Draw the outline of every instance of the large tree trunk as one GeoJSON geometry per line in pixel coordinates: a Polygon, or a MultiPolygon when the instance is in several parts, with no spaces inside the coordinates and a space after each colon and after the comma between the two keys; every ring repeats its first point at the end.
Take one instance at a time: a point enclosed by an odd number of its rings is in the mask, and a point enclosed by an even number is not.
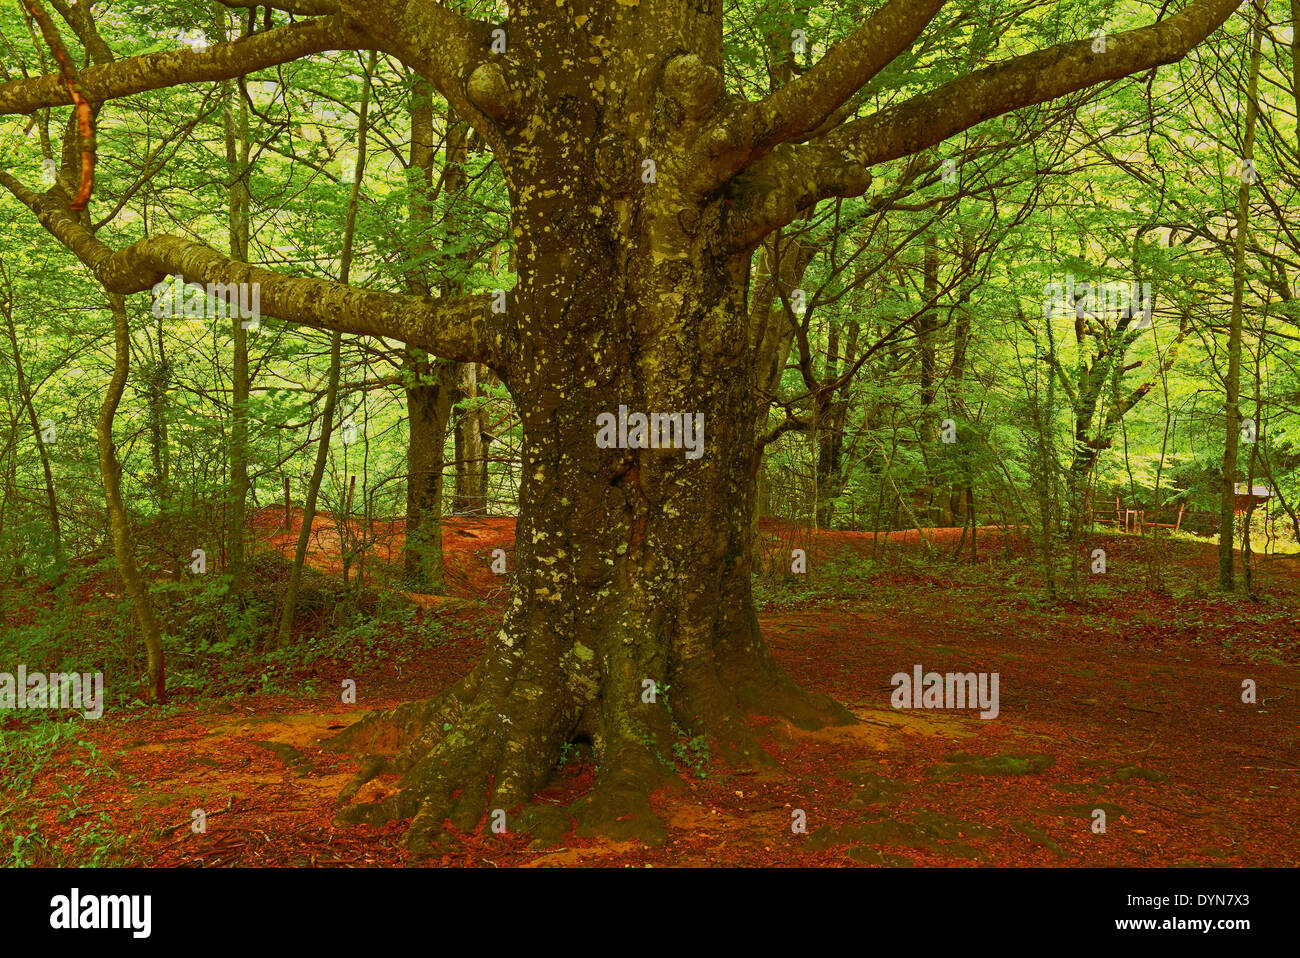
{"type": "MultiPolygon", "coordinates": [[[[473,828],[490,808],[513,809],[543,783],[564,742],[586,735],[595,747],[600,775],[584,810],[602,830],[655,833],[647,795],[671,765],[675,728],[711,737],[729,762],[765,760],[745,716],[757,711],[807,723],[853,720],[844,709],[802,693],[773,662],[757,629],[749,578],[758,451],[759,385],[774,362],[746,311],[747,271],[755,245],[823,198],[861,196],[870,187],[870,167],[929,148],[983,120],[1178,59],[1231,15],[1237,0],[1198,0],[1155,25],[1114,36],[1106,57],[1094,56],[1086,39],[1017,57],[852,121],[856,93],[913,43],[943,4],[891,0],[809,69],[760,103],[724,96],[722,4],[697,0],[647,0],[609,4],[511,4],[506,27],[461,17],[441,3],[376,0],[244,38],[239,49],[96,67],[94,98],[104,100],[172,83],[228,78],[319,51],[378,47],[430,80],[491,148],[510,189],[518,282],[504,317],[482,313],[484,296],[448,301],[354,289],[247,267],[177,237],[150,235],[119,257],[54,205],[0,171],[3,183],[116,294],[140,293],[180,267],[186,279],[257,276],[268,316],[354,334],[390,336],[454,361],[483,361],[499,373],[522,412],[523,464],[511,605],[481,664],[447,694],[353,726],[344,741],[399,750],[391,762],[368,763],[359,780],[390,767],[404,772],[399,791],[381,803],[346,810],[349,821],[414,816],[407,843],[426,848],[446,820],[473,828]],[[620,409],[703,416],[704,454],[687,459],[681,449],[607,449],[596,444],[596,417],[620,409]],[[664,695],[642,697],[646,681],[657,682],[664,695]]],[[[64,102],[48,77],[0,84],[0,112],[21,115],[64,102]]]]}
{"type": "Polygon", "coordinates": [[[410,743],[391,765],[368,765],[363,779],[387,769],[405,772],[402,791],[380,804],[346,809],[348,822],[415,816],[407,843],[419,849],[435,838],[445,817],[464,830],[478,824],[486,808],[512,809],[544,784],[563,744],[580,737],[592,741],[601,769],[596,791],[583,806],[582,826],[612,835],[661,836],[646,799],[670,767],[676,722],[687,734],[707,734],[724,760],[741,764],[767,761],[744,717],[751,712],[778,714],[809,726],[853,719],[842,707],[804,695],[773,661],[759,631],[749,584],[756,463],[753,353],[721,335],[744,314],[738,277],[697,275],[719,265],[695,256],[697,303],[684,307],[685,341],[714,340],[698,357],[681,353],[677,336],[638,335],[637,324],[655,322],[655,295],[642,302],[627,296],[631,285],[656,279],[635,266],[625,278],[614,263],[548,250],[534,252],[518,298],[524,329],[542,333],[558,321],[578,332],[608,328],[595,366],[565,337],[538,335],[528,348],[548,374],[512,387],[524,426],[523,480],[513,559],[512,604],[478,668],[441,700],[406,706],[357,728],[347,741],[376,744],[397,725],[410,743]],[[704,457],[688,460],[682,450],[603,450],[595,443],[597,417],[622,405],[632,410],[703,413],[705,426],[704,457]],[[654,705],[642,701],[647,679],[659,689],[654,705]]]}
{"type": "MultiPolygon", "coordinates": [[[[527,47],[566,58],[567,67],[544,65],[559,87],[546,150],[531,152],[510,181],[516,223],[518,284],[508,304],[521,363],[503,376],[523,419],[522,481],[512,569],[512,602],[480,665],[444,697],[377,716],[345,733],[342,744],[376,747],[398,734],[405,746],[390,763],[369,763],[348,791],[386,768],[404,772],[399,792],[380,803],[345,808],[344,821],[373,821],[414,816],[407,845],[427,848],[448,816],[456,827],[473,828],[488,809],[513,809],[543,785],[564,744],[580,737],[592,742],[600,768],[596,789],[583,803],[582,825],[609,834],[662,835],[647,800],[671,768],[676,729],[711,737],[717,754],[733,764],[769,761],[745,717],[752,712],[782,715],[809,726],[854,720],[842,706],[801,692],[771,658],[759,631],[750,586],[759,404],[757,376],[767,369],[748,331],[746,295],[751,248],[722,253],[722,199],[691,200],[665,176],[646,184],[625,162],[643,129],[628,127],[654,108],[655,84],[626,72],[632,61],[605,62],[602,76],[628,92],[601,115],[591,96],[573,97],[597,78],[576,75],[566,46],[537,40],[527,47]],[[703,415],[703,447],[698,459],[679,449],[607,449],[597,446],[598,417],[622,407],[631,412],[703,415]],[[659,689],[653,704],[643,700],[647,680],[659,689]]],[[[613,49],[645,49],[653,32],[612,38],[613,49]]],[[[659,170],[671,170],[673,146],[657,145],[659,170]]],[[[717,71],[691,56],[682,71],[717,71]]],[[[645,55],[661,62],[673,54],[671,46],[645,55]]],[[[627,30],[629,22],[612,15],[609,30],[627,30]]]]}

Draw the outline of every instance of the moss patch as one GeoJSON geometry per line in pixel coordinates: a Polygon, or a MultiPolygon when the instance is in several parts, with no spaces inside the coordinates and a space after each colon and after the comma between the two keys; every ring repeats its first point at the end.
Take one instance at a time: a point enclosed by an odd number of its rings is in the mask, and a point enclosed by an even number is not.
{"type": "Polygon", "coordinates": [[[1046,754],[1033,754],[1021,756],[1008,753],[992,756],[981,756],[958,752],[944,755],[945,763],[934,766],[927,772],[930,778],[940,780],[970,775],[981,776],[1021,776],[1040,772],[1054,765],[1054,757],[1046,754]]]}
{"type": "Polygon", "coordinates": [[[1048,811],[1069,817],[1077,817],[1091,820],[1094,810],[1101,809],[1109,821],[1127,817],[1127,810],[1117,805],[1102,801],[1092,802],[1058,807],[1048,811]]]}
{"type": "Polygon", "coordinates": [[[286,743],[264,740],[253,743],[271,752],[298,775],[303,775],[312,771],[312,763],[301,751],[286,743]]]}
{"type": "Polygon", "coordinates": [[[860,763],[839,774],[841,778],[855,786],[854,794],[846,803],[848,807],[861,808],[886,801],[903,791],[905,786],[901,783],[877,774],[860,763]]]}
{"type": "Polygon", "coordinates": [[[1016,832],[1026,837],[1036,845],[1045,848],[1058,858],[1066,858],[1067,854],[1063,847],[1044,831],[1031,823],[1026,821],[1016,821],[1011,824],[1011,828],[1016,832]]]}
{"type": "Polygon", "coordinates": [[[958,840],[992,835],[994,830],[978,824],[959,822],[921,811],[910,822],[888,818],[869,818],[837,827],[825,826],[814,831],[802,845],[807,850],[839,849],[855,861],[867,864],[901,864],[897,858],[880,852],[876,845],[918,849],[949,854],[968,859],[983,859],[984,853],[958,840]]]}
{"type": "Polygon", "coordinates": [[[1160,772],[1135,766],[1126,766],[1116,770],[1106,781],[1128,781],[1136,779],[1154,782],[1161,782],[1168,781],[1169,776],[1160,772]]]}

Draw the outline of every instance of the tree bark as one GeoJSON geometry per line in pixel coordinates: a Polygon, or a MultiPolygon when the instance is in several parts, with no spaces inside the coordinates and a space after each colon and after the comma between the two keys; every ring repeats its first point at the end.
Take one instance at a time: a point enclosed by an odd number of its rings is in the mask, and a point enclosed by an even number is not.
{"type": "Polygon", "coordinates": [[[144,580],[134,561],[134,544],[120,483],[121,468],[117,459],[113,437],[114,417],[125,387],[129,368],[129,327],[124,297],[110,294],[109,301],[114,321],[115,360],[113,374],[98,416],[96,431],[101,474],[110,521],[114,553],[123,582],[140,628],[146,650],[147,667],[144,697],[146,701],[161,702],[166,700],[164,655],[160,630],[144,580]]]}
{"type": "MultiPolygon", "coordinates": [[[[1218,548],[1219,569],[1218,586],[1221,591],[1232,592],[1235,588],[1235,491],[1239,443],[1242,420],[1239,406],[1241,349],[1245,276],[1245,247],[1249,226],[1250,178],[1243,173],[1239,187],[1233,266],[1233,295],[1229,318],[1229,331],[1227,347],[1228,365],[1225,380],[1224,416],[1225,440],[1222,462],[1218,548]]],[[[1246,95],[1243,161],[1253,161],[1258,104],[1257,99],[1265,0],[1255,0],[1250,64],[1246,95]]]]}

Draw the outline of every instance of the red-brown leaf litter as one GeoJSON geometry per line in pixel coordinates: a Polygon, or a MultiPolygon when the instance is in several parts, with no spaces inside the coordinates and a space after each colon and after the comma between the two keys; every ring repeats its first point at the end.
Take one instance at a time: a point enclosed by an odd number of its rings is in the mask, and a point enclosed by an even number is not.
{"type": "MultiPolygon", "coordinates": [[[[1300,642],[1300,557],[1254,558],[1259,600],[1213,594],[1214,544],[1110,535],[1087,543],[1107,550],[1107,576],[1090,576],[1087,551],[1060,574],[1061,599],[1044,602],[1036,554],[1026,533],[980,529],[975,563],[957,529],[874,536],[863,532],[801,532],[809,573],[765,598],[760,621],[776,658],[799,682],[849,705],[861,724],[809,732],[761,721],[776,768],[740,774],[709,758],[706,743],[682,743],[679,789],[654,796],[669,837],[657,847],[567,835],[548,847],[513,832],[495,836],[486,824],[441,858],[414,858],[399,845],[405,821],[379,828],[335,826],[336,795],[357,768],[357,757],[324,751],[320,743],[369,711],[442,690],[469,669],[501,617],[508,579],[491,570],[492,549],[512,549],[514,519],[447,519],[444,531],[448,596],[417,598],[416,623],[434,617],[446,638],[419,655],[368,662],[363,648],[346,661],[319,660],[275,674],[275,688],[303,688],[298,694],[263,694],[254,675],[244,693],[198,699],[178,694],[165,714],[145,707],[112,711],[79,735],[95,744],[112,772],[68,800],[69,788],[89,774],[70,747],[42,768],[27,796],[48,842],[101,815],[102,830],[128,835],[127,853],[137,863],[161,866],[568,865],[635,866],[1072,865],[1294,865],[1300,862],[1300,679],[1295,664],[1300,642]],[[998,672],[1001,714],[985,721],[976,710],[894,709],[890,677],[919,663],[928,672],[998,672]],[[340,705],[340,684],[357,679],[357,705],[340,705]],[[207,812],[206,833],[190,829],[195,808],[207,812]],[[1243,680],[1256,684],[1257,702],[1242,702],[1243,680]]],[[[596,770],[587,758],[562,765],[537,800],[564,806],[591,786],[596,770]]],[[[311,564],[338,574],[338,537],[328,517],[317,518],[311,564]]],[[[290,554],[297,531],[280,529],[284,513],[267,509],[257,517],[261,546],[290,554]]],[[[372,555],[370,572],[401,564],[398,526],[372,555]]],[[[391,775],[368,784],[358,800],[373,800],[394,787],[391,775]]],[[[785,531],[765,524],[764,531],[780,555],[785,531]]]]}

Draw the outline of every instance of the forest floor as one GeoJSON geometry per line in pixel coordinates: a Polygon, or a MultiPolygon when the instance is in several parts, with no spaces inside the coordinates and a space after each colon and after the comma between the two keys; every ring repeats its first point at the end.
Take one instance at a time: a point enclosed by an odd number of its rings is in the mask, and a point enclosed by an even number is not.
{"type": "MultiPolygon", "coordinates": [[[[421,599],[398,635],[362,646],[349,658],[287,660],[272,684],[256,674],[222,696],[177,694],[165,709],[116,709],[55,747],[23,798],[47,847],[72,840],[114,844],[122,861],[161,866],[339,866],[429,864],[496,866],[849,865],[1297,865],[1300,856],[1300,557],[1256,559],[1256,599],[1213,594],[1215,554],[1211,543],[1117,535],[1095,536],[1061,577],[1059,600],[1043,600],[1042,574],[1022,536],[981,528],[978,561],[952,559],[960,529],[874,538],[870,533],[824,532],[808,542],[809,574],[761,591],[761,625],[776,657],[797,680],[848,705],[862,723],[809,733],[765,723],[761,731],[780,768],[738,775],[710,760],[705,742],[683,742],[679,748],[681,789],[655,795],[669,837],[660,847],[567,836],[557,845],[536,848],[524,834],[472,834],[440,859],[414,859],[399,844],[405,821],[377,828],[335,826],[336,795],[358,766],[355,758],[322,750],[322,742],[367,712],[442,689],[468,670],[501,617],[506,580],[490,571],[492,549],[512,549],[513,519],[450,520],[445,535],[450,598],[421,599]],[[918,664],[926,671],[999,672],[1000,715],[984,721],[976,710],[894,709],[890,676],[918,664]],[[1088,574],[1090,549],[1107,550],[1106,575],[1088,574]],[[357,705],[339,705],[341,682],[357,680],[357,705]],[[206,811],[206,832],[196,835],[189,825],[195,808],[206,811]],[[1257,684],[1257,703],[1241,701],[1246,679],[1257,684]],[[806,814],[806,834],[791,830],[797,809],[806,814]],[[1098,808],[1105,813],[1105,833],[1093,830],[1098,808]]],[[[540,800],[565,805],[595,780],[590,757],[561,764],[540,800]]],[[[288,549],[292,540],[269,509],[259,517],[265,548],[288,549]]],[[[331,569],[338,544],[326,518],[312,550],[314,563],[331,569]]],[[[767,529],[775,554],[789,554],[780,530],[767,529]]],[[[392,783],[379,778],[366,789],[380,793],[392,783]]]]}

